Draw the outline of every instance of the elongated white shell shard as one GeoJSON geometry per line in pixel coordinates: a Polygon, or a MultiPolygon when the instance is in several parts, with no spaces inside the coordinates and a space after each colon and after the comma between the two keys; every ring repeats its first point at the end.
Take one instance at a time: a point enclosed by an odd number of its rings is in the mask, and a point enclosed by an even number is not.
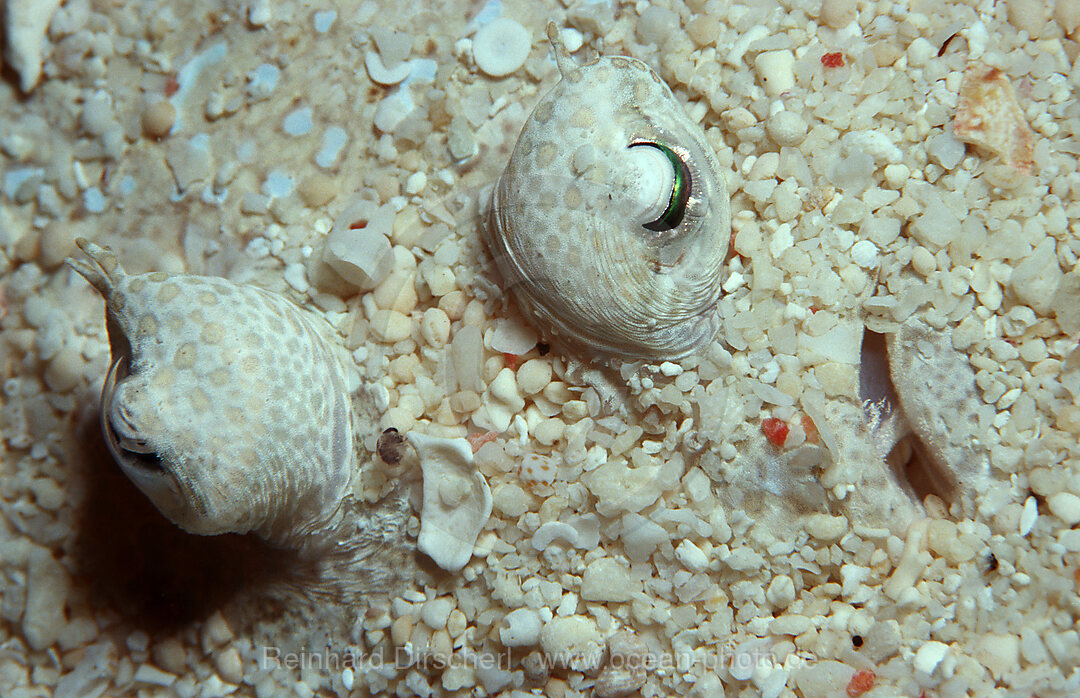
{"type": "Polygon", "coordinates": [[[430,557],[440,567],[448,571],[458,571],[468,563],[479,534],[491,514],[493,501],[488,484],[481,473],[475,468],[472,449],[467,440],[462,438],[450,439],[409,432],[406,436],[418,453],[423,475],[421,526],[417,543],[418,549],[430,557]]]}
{"type": "Polygon", "coordinates": [[[719,327],[717,302],[730,232],[729,199],[720,166],[699,126],[690,120],[663,81],[645,63],[629,57],[604,57],[579,69],[556,42],[555,49],[563,79],[541,99],[525,123],[507,167],[494,190],[484,234],[507,288],[547,338],[604,357],[663,360],[688,355],[712,340],[719,327]]]}
{"type": "Polygon", "coordinates": [[[189,532],[207,534],[254,532],[274,544],[300,548],[329,530],[349,490],[354,465],[351,408],[343,369],[316,320],[282,296],[219,278],[159,273],[127,275],[110,252],[80,239],[79,244],[94,265],[72,260],[68,263],[91,282],[105,298],[113,363],[102,397],[103,427],[117,463],[165,516],[189,532]]]}
{"type": "Polygon", "coordinates": [[[36,85],[42,73],[43,55],[49,23],[63,0],[7,0],[3,9],[3,21],[5,28],[5,56],[20,78],[20,87],[23,93],[29,93],[36,85]]]}

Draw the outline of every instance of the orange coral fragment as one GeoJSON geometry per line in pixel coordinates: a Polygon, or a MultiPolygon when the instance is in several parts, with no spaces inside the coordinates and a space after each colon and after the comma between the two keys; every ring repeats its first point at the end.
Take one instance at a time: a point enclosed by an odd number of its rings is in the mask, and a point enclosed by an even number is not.
{"type": "Polygon", "coordinates": [[[820,437],[818,429],[812,418],[807,415],[803,414],[800,418],[801,425],[806,436],[805,437],[806,442],[814,444],[819,443],[820,437]]]}
{"type": "Polygon", "coordinates": [[[497,437],[498,433],[494,431],[489,431],[482,434],[471,434],[466,437],[474,453],[477,453],[484,444],[494,441],[497,437]]]}
{"type": "Polygon", "coordinates": [[[846,689],[847,695],[856,698],[872,688],[876,679],[876,674],[870,670],[858,670],[852,677],[846,689]]]}
{"type": "Polygon", "coordinates": [[[823,66],[827,68],[834,68],[843,67],[845,64],[842,52],[830,52],[822,55],[820,60],[823,66]]]}
{"type": "Polygon", "coordinates": [[[954,134],[961,140],[986,149],[998,155],[1007,165],[1024,174],[1029,174],[1033,166],[1033,134],[1016,99],[1008,79],[1001,70],[978,61],[973,61],[966,67],[960,90],[958,106],[953,125],[954,134]]]}

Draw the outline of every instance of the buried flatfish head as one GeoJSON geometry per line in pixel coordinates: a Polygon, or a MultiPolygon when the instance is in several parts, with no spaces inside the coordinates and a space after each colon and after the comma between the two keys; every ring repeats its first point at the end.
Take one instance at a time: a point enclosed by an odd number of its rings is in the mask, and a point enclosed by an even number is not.
{"type": "Polygon", "coordinates": [[[218,278],[166,273],[127,275],[111,252],[82,239],[77,242],[91,262],[69,260],[69,264],[90,282],[105,299],[112,362],[102,395],[102,425],[110,451],[123,471],[170,521],[196,534],[254,533],[277,546],[300,549],[336,535],[355,466],[352,413],[345,370],[328,344],[320,322],[283,297],[255,287],[218,278]]]}
{"type": "Polygon", "coordinates": [[[548,28],[561,71],[561,81],[541,99],[525,123],[509,161],[494,190],[483,234],[506,284],[521,308],[552,340],[605,357],[655,360],[678,359],[708,344],[719,329],[717,302],[730,233],[730,203],[720,165],[700,127],[689,118],[663,80],[639,59],[610,55],[578,68],[548,28]]]}

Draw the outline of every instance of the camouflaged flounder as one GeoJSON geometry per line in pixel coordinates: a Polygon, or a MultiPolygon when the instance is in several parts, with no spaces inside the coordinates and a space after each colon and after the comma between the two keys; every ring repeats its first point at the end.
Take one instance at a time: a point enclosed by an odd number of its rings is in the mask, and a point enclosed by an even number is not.
{"type": "Polygon", "coordinates": [[[320,322],[283,297],[251,286],[210,277],[161,273],[127,275],[110,251],[80,239],[79,245],[94,264],[68,259],[70,265],[96,287],[105,300],[113,363],[102,396],[102,421],[108,443],[121,468],[167,518],[192,534],[254,533],[272,543],[298,549],[329,532],[349,491],[355,461],[350,401],[344,369],[325,340],[320,322]]]}
{"type": "Polygon", "coordinates": [[[691,353],[712,340],[720,325],[717,303],[730,232],[730,204],[721,168],[699,125],[691,120],[661,78],[639,59],[609,55],[579,68],[556,40],[553,26],[548,33],[557,54],[562,80],[538,103],[524,125],[509,162],[495,187],[485,230],[486,241],[505,282],[523,311],[553,340],[599,355],[630,359],[675,359],[691,353]]]}

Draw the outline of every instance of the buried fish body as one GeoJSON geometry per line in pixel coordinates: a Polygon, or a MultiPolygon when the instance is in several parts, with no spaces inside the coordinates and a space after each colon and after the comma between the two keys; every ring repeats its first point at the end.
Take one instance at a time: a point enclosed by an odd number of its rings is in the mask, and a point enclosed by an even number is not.
{"type": "Polygon", "coordinates": [[[127,275],[110,251],[80,239],[79,244],[93,264],[69,259],[69,264],[93,285],[105,299],[112,363],[102,395],[102,424],[111,452],[123,471],[168,519],[189,532],[205,535],[252,532],[280,547],[300,548],[333,534],[355,470],[352,413],[345,371],[316,320],[285,298],[252,286],[211,277],[161,273],[127,275]]]}
{"type": "Polygon", "coordinates": [[[563,78],[538,104],[526,121],[509,162],[495,188],[484,233],[502,277],[523,311],[553,340],[606,357],[666,360],[687,356],[710,342],[720,326],[717,302],[730,232],[729,199],[721,168],[700,127],[687,116],[666,84],[641,60],[620,56],[602,57],[588,65],[577,67],[548,27],[563,78]]]}

